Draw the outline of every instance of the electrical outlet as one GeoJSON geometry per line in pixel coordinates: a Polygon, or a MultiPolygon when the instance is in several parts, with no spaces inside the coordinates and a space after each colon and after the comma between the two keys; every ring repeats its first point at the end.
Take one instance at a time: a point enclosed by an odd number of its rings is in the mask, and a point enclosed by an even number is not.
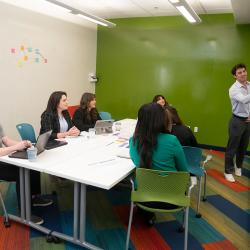
{"type": "Polygon", "coordinates": [[[198,127],[194,127],[194,132],[197,133],[198,131],[198,127]]]}

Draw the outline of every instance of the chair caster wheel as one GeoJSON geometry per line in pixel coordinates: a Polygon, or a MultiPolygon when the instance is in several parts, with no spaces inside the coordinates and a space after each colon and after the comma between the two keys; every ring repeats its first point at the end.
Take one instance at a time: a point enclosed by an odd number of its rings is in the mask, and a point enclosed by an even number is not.
{"type": "Polygon", "coordinates": [[[56,245],[57,244],[61,243],[61,239],[55,236],[51,236],[53,237],[53,241],[56,245]]]}
{"type": "Polygon", "coordinates": [[[183,233],[185,229],[184,228],[182,225],[181,227],[179,227],[178,231],[179,233],[183,233]]]}
{"type": "Polygon", "coordinates": [[[46,236],[46,241],[49,243],[53,243],[57,244],[61,243],[61,240],[57,237],[50,234],[46,236]]]}
{"type": "Polygon", "coordinates": [[[53,241],[53,236],[51,235],[47,235],[46,238],[47,243],[52,243],[53,241]]]}
{"type": "Polygon", "coordinates": [[[52,191],[52,195],[55,195],[56,197],[57,193],[56,191],[52,191]]]}
{"type": "Polygon", "coordinates": [[[11,226],[9,221],[5,220],[4,219],[4,223],[3,221],[5,228],[7,228],[11,226]]]}
{"type": "Polygon", "coordinates": [[[201,218],[202,216],[199,212],[197,215],[196,213],[196,218],[201,218]]]}

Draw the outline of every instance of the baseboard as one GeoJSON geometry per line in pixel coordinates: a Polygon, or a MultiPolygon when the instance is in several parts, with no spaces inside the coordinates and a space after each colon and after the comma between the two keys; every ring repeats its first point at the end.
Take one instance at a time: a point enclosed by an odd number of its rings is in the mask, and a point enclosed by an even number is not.
{"type": "MultiPolygon", "coordinates": [[[[217,146],[204,144],[198,144],[199,147],[205,149],[210,149],[218,151],[225,152],[226,148],[224,147],[217,146]]],[[[247,150],[246,155],[250,156],[250,151],[248,151],[247,150]]]]}

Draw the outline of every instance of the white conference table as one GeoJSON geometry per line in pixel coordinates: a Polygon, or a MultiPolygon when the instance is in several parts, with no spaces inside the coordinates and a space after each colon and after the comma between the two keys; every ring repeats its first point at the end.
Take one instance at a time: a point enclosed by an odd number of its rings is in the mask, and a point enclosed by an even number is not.
{"type": "MultiPolygon", "coordinates": [[[[122,144],[117,141],[118,135],[97,135],[92,138],[86,138],[86,136],[80,136],[72,138],[67,138],[68,144],[51,150],[46,150],[38,156],[36,162],[31,162],[27,160],[10,158],[8,156],[0,157],[0,161],[18,166],[20,171],[20,179],[21,217],[10,215],[10,218],[30,226],[48,235],[49,234],[82,246],[91,249],[101,249],[85,241],[86,209],[86,186],[88,185],[108,190],[125,178],[136,168],[130,159],[123,158],[116,156],[121,149],[122,144]],[[74,182],[74,210],[73,237],[57,232],[53,232],[49,229],[32,223],[30,219],[31,215],[30,188],[30,179],[29,170],[33,170],[56,176],[65,178],[74,182]]],[[[121,150],[129,150],[124,148],[121,150]]]]}

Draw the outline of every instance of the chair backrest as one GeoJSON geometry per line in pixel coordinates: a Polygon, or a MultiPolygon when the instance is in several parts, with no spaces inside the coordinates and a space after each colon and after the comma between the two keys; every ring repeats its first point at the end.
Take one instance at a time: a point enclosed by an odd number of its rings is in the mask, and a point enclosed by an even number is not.
{"type": "Polygon", "coordinates": [[[165,202],[179,206],[186,206],[190,199],[185,194],[188,189],[189,183],[189,173],[185,172],[173,172],[156,170],[141,168],[136,168],[136,175],[137,187],[136,191],[132,191],[131,199],[136,202],[165,202]]]}
{"type": "Polygon", "coordinates": [[[22,124],[17,124],[16,127],[20,135],[22,140],[29,140],[33,143],[36,143],[36,138],[34,129],[32,125],[27,123],[20,123],[22,124]]]}
{"type": "Polygon", "coordinates": [[[80,105],[74,105],[72,106],[68,106],[68,111],[70,115],[71,119],[72,118],[77,108],[78,110],[79,106],[80,105]]]}
{"type": "Polygon", "coordinates": [[[103,112],[99,112],[99,114],[102,120],[111,120],[112,118],[111,114],[109,112],[105,112],[101,111],[103,112]]]}
{"type": "Polygon", "coordinates": [[[194,166],[201,166],[201,163],[203,159],[202,154],[202,149],[200,148],[187,146],[183,146],[184,153],[187,161],[188,165],[196,167],[194,166]]]}

